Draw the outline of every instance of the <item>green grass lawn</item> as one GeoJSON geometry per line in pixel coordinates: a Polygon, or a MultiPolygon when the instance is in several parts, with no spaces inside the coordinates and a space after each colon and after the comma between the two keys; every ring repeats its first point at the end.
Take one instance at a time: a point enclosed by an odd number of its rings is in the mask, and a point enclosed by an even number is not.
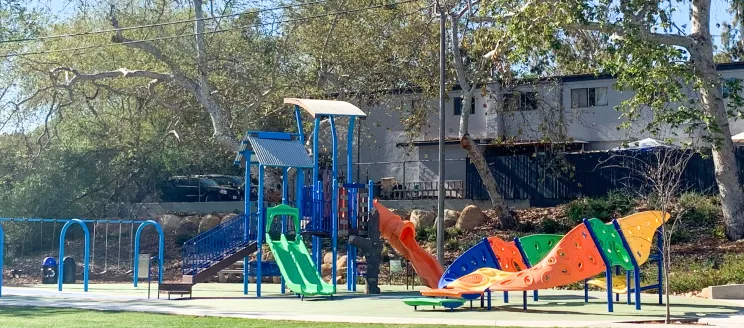
{"type": "Polygon", "coordinates": [[[98,311],[65,308],[0,306],[0,327],[22,328],[26,327],[83,328],[91,327],[100,328],[117,328],[121,327],[146,328],[167,328],[171,327],[186,328],[201,328],[224,327],[234,328],[247,327],[287,328],[302,327],[330,327],[334,328],[343,327],[377,328],[382,327],[408,328],[419,327],[431,328],[431,325],[395,325],[373,324],[325,323],[290,321],[281,321],[229,318],[207,317],[198,317],[174,315],[128,312],[98,311]]]}

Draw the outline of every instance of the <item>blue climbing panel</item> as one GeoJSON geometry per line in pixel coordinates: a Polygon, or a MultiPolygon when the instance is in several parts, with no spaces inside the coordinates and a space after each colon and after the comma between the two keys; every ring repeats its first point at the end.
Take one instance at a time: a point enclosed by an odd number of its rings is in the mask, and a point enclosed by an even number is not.
{"type": "Polygon", "coordinates": [[[481,242],[473,246],[461,255],[449,266],[440,279],[438,286],[439,288],[443,288],[459,278],[481,268],[493,268],[500,269],[497,259],[486,237],[481,242]]]}

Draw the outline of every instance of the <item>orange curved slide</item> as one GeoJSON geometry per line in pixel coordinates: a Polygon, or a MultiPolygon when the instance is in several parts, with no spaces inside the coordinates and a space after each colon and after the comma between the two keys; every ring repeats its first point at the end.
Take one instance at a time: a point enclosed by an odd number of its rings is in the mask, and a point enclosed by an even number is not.
{"type": "Polygon", "coordinates": [[[396,215],[382,205],[376,200],[374,200],[374,205],[379,214],[380,222],[380,230],[382,235],[398,253],[410,261],[423,283],[430,288],[436,288],[444,270],[437,260],[430,254],[420,247],[415,240],[415,229],[413,223],[406,220],[402,220],[400,216],[396,215]]]}

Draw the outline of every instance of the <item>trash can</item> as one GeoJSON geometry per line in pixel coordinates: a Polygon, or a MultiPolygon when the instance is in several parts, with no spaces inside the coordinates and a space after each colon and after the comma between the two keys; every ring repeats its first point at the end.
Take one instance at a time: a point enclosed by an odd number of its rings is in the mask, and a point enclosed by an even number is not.
{"type": "Polygon", "coordinates": [[[63,263],[63,284],[76,284],[76,262],[73,258],[68,256],[64,258],[63,263]]]}
{"type": "Polygon", "coordinates": [[[48,257],[43,260],[42,265],[41,274],[42,272],[42,284],[53,284],[57,283],[57,262],[55,258],[51,257],[48,257]]]}

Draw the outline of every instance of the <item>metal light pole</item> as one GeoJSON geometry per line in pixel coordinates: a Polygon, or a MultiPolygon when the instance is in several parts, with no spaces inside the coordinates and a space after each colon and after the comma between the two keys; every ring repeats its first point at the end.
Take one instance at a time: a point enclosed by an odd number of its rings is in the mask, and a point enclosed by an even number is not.
{"type": "Polygon", "coordinates": [[[445,159],[445,76],[446,52],[445,54],[446,38],[445,32],[446,18],[445,13],[442,5],[439,0],[437,2],[437,10],[439,11],[440,19],[440,78],[439,107],[439,162],[438,185],[438,209],[437,232],[437,259],[444,267],[444,203],[445,193],[444,189],[445,159]]]}

